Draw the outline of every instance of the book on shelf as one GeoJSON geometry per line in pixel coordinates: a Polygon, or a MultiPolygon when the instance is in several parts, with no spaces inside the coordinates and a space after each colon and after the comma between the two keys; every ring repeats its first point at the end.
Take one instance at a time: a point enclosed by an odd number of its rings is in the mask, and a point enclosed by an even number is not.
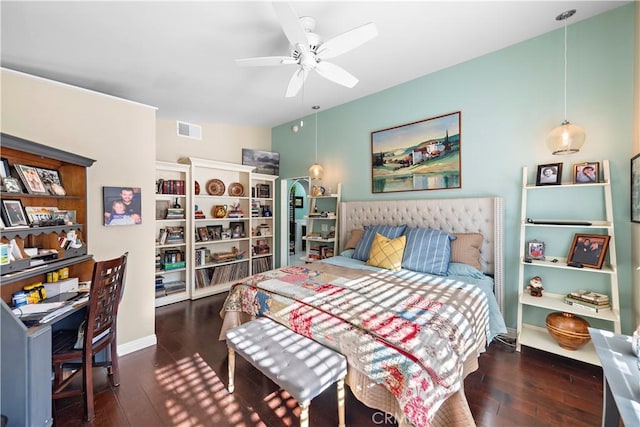
{"type": "Polygon", "coordinates": [[[583,300],[594,302],[607,302],[610,300],[608,295],[595,292],[587,290],[577,290],[569,293],[570,296],[579,298],[583,300]]]}
{"type": "Polygon", "coordinates": [[[185,217],[185,212],[184,208],[167,208],[166,219],[184,219],[185,217]]]}
{"type": "Polygon", "coordinates": [[[603,301],[599,301],[597,302],[590,300],[578,297],[575,296],[567,293],[566,298],[567,298],[580,302],[596,306],[606,306],[610,304],[609,300],[603,301]]]}
{"type": "Polygon", "coordinates": [[[167,232],[166,243],[183,243],[185,238],[184,233],[184,227],[179,226],[181,227],[167,227],[166,230],[167,232]]]}
{"type": "Polygon", "coordinates": [[[610,304],[603,305],[599,305],[591,304],[571,298],[565,296],[564,303],[572,306],[581,309],[587,310],[595,313],[599,313],[599,312],[611,310],[610,304]]]}

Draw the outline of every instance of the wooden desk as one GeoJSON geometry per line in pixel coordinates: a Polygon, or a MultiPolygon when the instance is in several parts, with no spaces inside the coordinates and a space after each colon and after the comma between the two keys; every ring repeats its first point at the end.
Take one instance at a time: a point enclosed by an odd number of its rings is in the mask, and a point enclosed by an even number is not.
{"type": "Polygon", "coordinates": [[[8,417],[9,425],[24,426],[52,426],[51,394],[52,388],[51,380],[52,376],[51,350],[52,346],[52,331],[63,328],[77,328],[85,316],[86,303],[71,310],[45,324],[29,328],[17,318],[5,302],[0,299],[0,323],[1,327],[0,346],[0,385],[2,398],[0,412],[8,417]]]}
{"type": "Polygon", "coordinates": [[[602,427],[618,427],[621,417],[625,426],[640,426],[640,368],[638,360],[632,352],[631,345],[631,337],[593,328],[588,328],[597,353],[602,365],[603,373],[603,408],[602,427]]]}

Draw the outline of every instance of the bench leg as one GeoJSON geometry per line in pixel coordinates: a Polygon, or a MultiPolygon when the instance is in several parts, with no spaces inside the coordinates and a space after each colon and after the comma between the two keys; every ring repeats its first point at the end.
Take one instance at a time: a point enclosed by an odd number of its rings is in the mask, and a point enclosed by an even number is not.
{"type": "Polygon", "coordinates": [[[337,383],[338,407],[339,427],[345,427],[345,398],[344,379],[340,379],[337,383]]]}
{"type": "Polygon", "coordinates": [[[305,405],[300,405],[301,410],[300,417],[300,427],[308,427],[309,425],[309,407],[309,403],[305,405]]]}
{"type": "Polygon", "coordinates": [[[228,347],[228,389],[229,393],[233,393],[234,391],[234,382],[235,360],[235,351],[230,347],[228,347]]]}

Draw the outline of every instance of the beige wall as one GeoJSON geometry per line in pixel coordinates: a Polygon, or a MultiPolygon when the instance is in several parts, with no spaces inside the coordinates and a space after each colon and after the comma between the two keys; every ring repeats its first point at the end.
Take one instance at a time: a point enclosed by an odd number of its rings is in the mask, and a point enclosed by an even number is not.
{"type": "Polygon", "coordinates": [[[174,162],[183,157],[195,157],[237,163],[241,163],[242,148],[271,151],[271,128],[266,128],[239,126],[226,124],[194,123],[202,127],[202,140],[198,140],[177,136],[176,120],[157,120],[157,140],[156,155],[158,160],[174,162]]]}
{"type": "Polygon", "coordinates": [[[88,197],[88,250],[97,260],[115,257],[128,250],[129,256],[125,294],[119,311],[118,334],[119,353],[126,353],[155,343],[154,276],[154,198],[156,109],[124,100],[3,69],[1,73],[2,95],[2,132],[95,159],[96,163],[88,169],[87,187],[88,197]],[[102,225],[102,186],[124,186],[141,187],[143,224],[134,226],[106,227],[102,225]]]}

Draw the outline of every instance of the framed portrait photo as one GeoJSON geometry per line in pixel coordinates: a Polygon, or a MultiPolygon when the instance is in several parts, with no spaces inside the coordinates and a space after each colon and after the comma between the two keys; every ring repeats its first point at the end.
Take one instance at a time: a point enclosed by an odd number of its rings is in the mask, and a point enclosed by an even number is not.
{"type": "Polygon", "coordinates": [[[53,195],[62,196],[67,195],[62,183],[59,172],[57,170],[41,168],[36,168],[39,176],[43,184],[49,193],[53,195]]]}
{"type": "Polygon", "coordinates": [[[206,227],[211,240],[221,240],[222,238],[223,226],[221,225],[210,225],[206,227]]]}
{"type": "Polygon", "coordinates": [[[601,269],[605,258],[609,243],[610,236],[606,235],[590,234],[583,234],[575,233],[567,259],[567,264],[579,264],[583,266],[597,269],[601,269]]]}
{"type": "Polygon", "coordinates": [[[632,222],[640,223],[640,153],[631,159],[630,176],[631,180],[630,185],[630,210],[631,208],[630,217],[632,222]]]}
{"type": "Polygon", "coordinates": [[[240,238],[245,237],[244,224],[244,222],[230,222],[230,229],[231,237],[234,238],[240,238]]]}
{"type": "Polygon", "coordinates": [[[537,169],[536,182],[536,186],[553,185],[560,185],[561,181],[562,173],[562,169],[563,163],[553,163],[551,164],[538,165],[537,169]]]}
{"type": "Polygon", "coordinates": [[[6,223],[8,227],[29,226],[20,200],[10,200],[2,199],[2,214],[6,223]]]}
{"type": "Polygon", "coordinates": [[[4,187],[4,191],[10,193],[22,193],[22,189],[19,182],[17,178],[11,177],[5,177],[3,178],[2,179],[2,183],[4,187]]]}
{"type": "Polygon", "coordinates": [[[541,241],[535,240],[527,242],[527,257],[530,259],[541,260],[545,260],[545,243],[541,241]]]}
{"type": "Polygon", "coordinates": [[[23,182],[26,189],[29,194],[49,194],[40,177],[38,174],[37,168],[31,166],[16,164],[15,168],[18,174],[23,182]]]}
{"type": "Polygon", "coordinates": [[[140,187],[103,187],[103,220],[105,226],[137,225],[142,223],[142,212],[141,208],[142,204],[140,187]]]}
{"type": "Polygon", "coordinates": [[[573,174],[573,184],[599,183],[599,162],[584,162],[586,163],[575,164],[573,174]]]}

